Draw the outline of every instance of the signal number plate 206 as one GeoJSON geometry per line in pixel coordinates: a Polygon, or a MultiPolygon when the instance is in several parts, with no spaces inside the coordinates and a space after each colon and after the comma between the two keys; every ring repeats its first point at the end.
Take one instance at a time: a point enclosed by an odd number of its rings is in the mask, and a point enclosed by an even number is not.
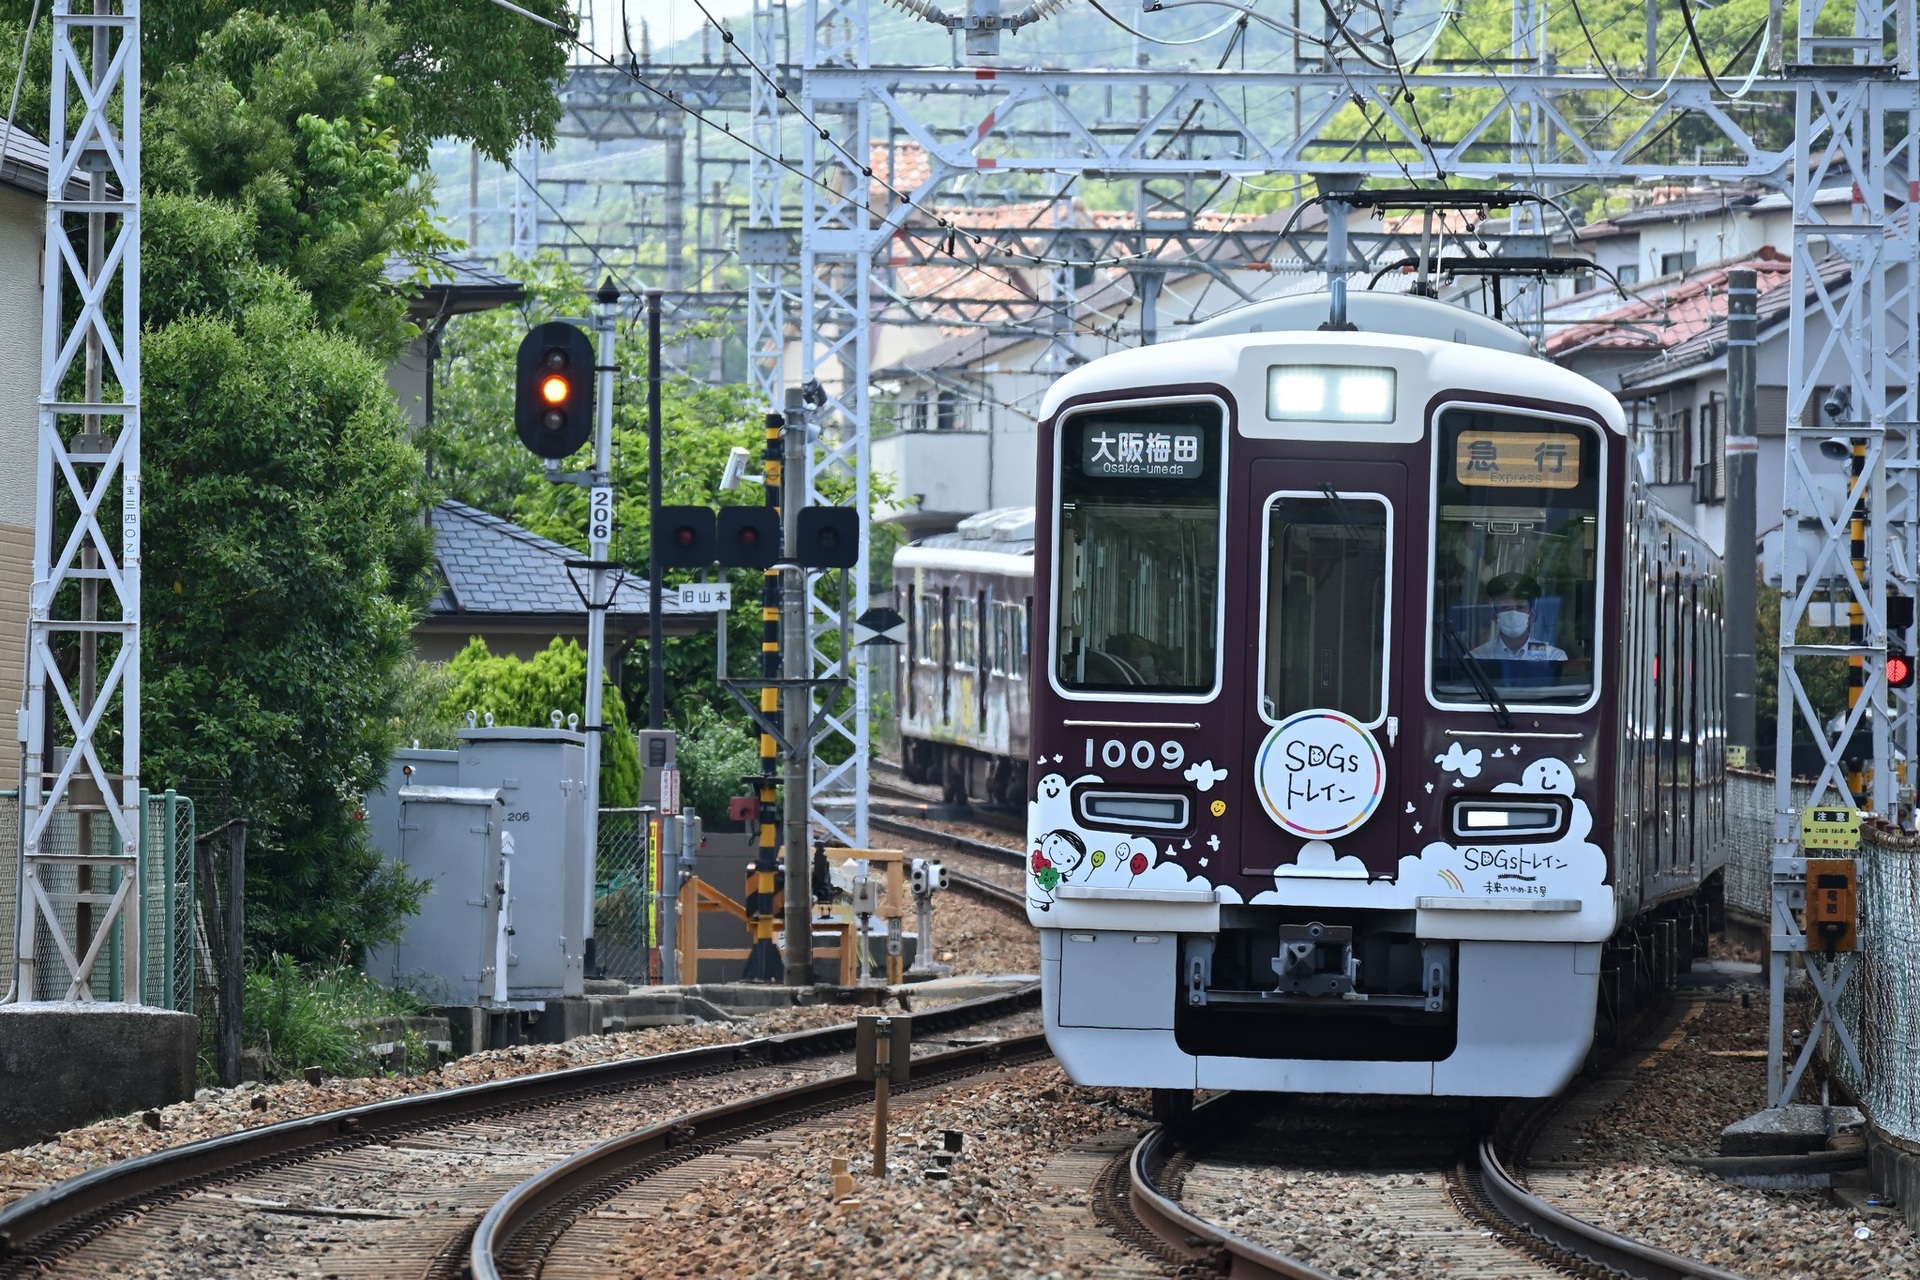
{"type": "Polygon", "coordinates": [[[1085,767],[1092,770],[1097,764],[1109,768],[1119,768],[1130,765],[1136,769],[1147,769],[1157,766],[1177,770],[1185,764],[1184,746],[1177,741],[1167,740],[1157,743],[1144,739],[1130,741],[1112,738],[1103,741],[1090,738],[1085,740],[1085,767]]]}

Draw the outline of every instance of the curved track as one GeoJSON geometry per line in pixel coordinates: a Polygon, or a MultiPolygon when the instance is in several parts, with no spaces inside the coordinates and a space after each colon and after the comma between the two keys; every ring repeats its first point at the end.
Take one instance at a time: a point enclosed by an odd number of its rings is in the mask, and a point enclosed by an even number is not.
{"type": "MultiPolygon", "coordinates": [[[[764,1073],[770,1081],[852,1052],[855,1031],[850,1023],[825,1028],[500,1080],[348,1108],[235,1133],[108,1165],[35,1193],[0,1210],[0,1277],[46,1274],[85,1249],[90,1272],[132,1268],[134,1259],[181,1248],[179,1237],[196,1216],[184,1201],[205,1194],[220,1203],[312,1218],[373,1221],[396,1238],[386,1242],[406,1256],[433,1259],[464,1229],[449,1205],[477,1175],[453,1135],[476,1140],[483,1157],[504,1145],[518,1124],[567,1134],[583,1123],[604,1123],[608,1104],[676,1082],[729,1073],[764,1073]],[[449,1204],[430,1201],[438,1216],[344,1206],[355,1164],[374,1164],[385,1158],[400,1165],[414,1204],[445,1194],[449,1204]],[[449,1190],[442,1194],[426,1184],[429,1164],[444,1171],[449,1190]],[[209,1189],[238,1183],[249,1193],[213,1195],[209,1189]]],[[[1033,1009],[1040,999],[1037,985],[915,1014],[916,1035],[930,1037],[1033,1009]]]]}
{"type": "MultiPolygon", "coordinates": [[[[588,1149],[529,1178],[495,1203],[478,1224],[467,1258],[473,1280],[529,1280],[540,1275],[548,1255],[580,1217],[640,1183],[685,1161],[872,1099],[873,1082],[850,1074],[756,1096],[654,1125],[588,1149]]],[[[1036,1033],[915,1059],[911,1090],[935,1087],[986,1070],[1046,1055],[1044,1037],[1036,1033]]]]}
{"type": "MultiPolygon", "coordinates": [[[[1017,873],[1023,865],[1023,855],[1019,849],[983,840],[960,833],[899,818],[870,815],[869,824],[872,828],[902,835],[988,863],[990,870],[1003,873],[1010,870],[1017,873]]],[[[949,863],[946,869],[953,886],[1023,919],[1027,916],[1024,891],[949,863]]]]}
{"type": "MultiPolygon", "coordinates": [[[[1258,1108],[1284,1104],[1225,1095],[1201,1105],[1178,1135],[1157,1127],[1104,1172],[1095,1196],[1096,1212],[1136,1247],[1176,1268],[1199,1267],[1230,1276],[1328,1280],[1329,1273],[1268,1243],[1257,1241],[1202,1216],[1181,1202],[1199,1162],[1226,1150],[1228,1162],[1265,1170],[1277,1161],[1308,1170],[1301,1191],[1288,1193],[1303,1220],[1328,1206],[1312,1203],[1312,1176],[1334,1165],[1399,1172],[1368,1188],[1366,1218],[1394,1224],[1384,1247],[1404,1249],[1408,1243],[1444,1251],[1447,1272],[1488,1276],[1626,1276],[1646,1280],[1740,1280],[1728,1271],[1659,1249],[1572,1216],[1530,1192],[1509,1165],[1524,1166],[1534,1138],[1573,1094],[1542,1104],[1515,1104],[1501,1129],[1517,1135],[1510,1157],[1493,1138],[1480,1140],[1464,1153],[1445,1135],[1446,1115],[1439,1107],[1391,1120],[1316,1115],[1278,1140],[1262,1129],[1258,1108]],[[1454,1157],[1436,1159],[1435,1141],[1453,1144],[1454,1157]],[[1395,1136],[1383,1152],[1377,1137],[1383,1128],[1395,1136]],[[1289,1141],[1306,1154],[1287,1151],[1289,1141]]],[[[1231,1179],[1216,1186],[1216,1197],[1232,1204],[1231,1179]]],[[[1216,1163],[1208,1160],[1209,1182],[1217,1182],[1216,1163]]],[[[1395,1259],[1404,1271],[1410,1259],[1403,1251],[1395,1259]]],[[[1441,1265],[1431,1257],[1424,1263],[1429,1272],[1441,1265]]]]}

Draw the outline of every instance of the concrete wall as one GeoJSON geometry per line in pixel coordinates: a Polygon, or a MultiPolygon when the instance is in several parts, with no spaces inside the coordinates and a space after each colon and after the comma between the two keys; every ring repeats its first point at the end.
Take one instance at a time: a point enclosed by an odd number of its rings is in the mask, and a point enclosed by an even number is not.
{"type": "Polygon", "coordinates": [[[9,714],[0,728],[0,790],[15,787],[20,756],[10,713],[20,705],[24,680],[26,607],[32,567],[32,535],[35,521],[44,201],[11,188],[0,188],[0,333],[0,708],[9,714]]]}

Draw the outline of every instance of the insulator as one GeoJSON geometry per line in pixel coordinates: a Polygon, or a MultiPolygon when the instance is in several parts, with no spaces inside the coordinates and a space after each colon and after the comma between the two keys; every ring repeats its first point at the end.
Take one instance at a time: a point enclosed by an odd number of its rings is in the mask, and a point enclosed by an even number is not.
{"type": "Polygon", "coordinates": [[[887,2],[910,14],[924,19],[930,22],[952,29],[960,25],[962,20],[946,13],[930,0],[887,0],[887,2]]]}

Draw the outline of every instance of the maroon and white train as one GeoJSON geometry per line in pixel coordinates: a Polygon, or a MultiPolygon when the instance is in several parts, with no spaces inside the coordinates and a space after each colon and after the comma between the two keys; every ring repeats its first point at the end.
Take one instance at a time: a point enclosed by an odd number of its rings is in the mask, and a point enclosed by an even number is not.
{"type": "MultiPolygon", "coordinates": [[[[1033,551],[1028,913],[1040,932],[1048,1040],[1074,1080],[1154,1089],[1173,1107],[1194,1088],[1483,1096],[1545,1096],[1579,1068],[1609,1010],[1702,954],[1723,861],[1719,559],[1635,482],[1619,402],[1593,383],[1532,356],[1525,340],[1490,319],[1420,298],[1354,295],[1347,330],[1325,330],[1325,295],[1260,305],[1197,327],[1186,340],[1105,357],[1063,376],[1044,402],[1033,551]]],[[[967,587],[912,568],[915,602],[952,625],[967,587]]]]}

